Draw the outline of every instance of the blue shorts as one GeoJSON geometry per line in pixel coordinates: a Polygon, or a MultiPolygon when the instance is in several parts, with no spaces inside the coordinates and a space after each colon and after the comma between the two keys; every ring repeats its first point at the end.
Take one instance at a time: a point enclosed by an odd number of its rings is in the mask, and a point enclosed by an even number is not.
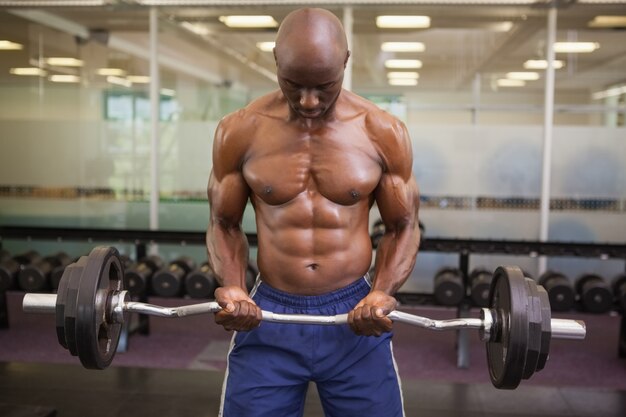
{"type": "MultiPolygon", "coordinates": [[[[235,333],[229,354],[219,415],[225,417],[302,417],[308,384],[315,381],[326,417],[399,417],[404,416],[400,382],[392,352],[391,332],[379,337],[356,336],[347,325],[306,325],[262,322],[261,326],[251,331],[235,333]]],[[[252,297],[263,310],[287,314],[334,315],[348,312],[371,291],[368,281],[364,277],[346,287],[321,296],[297,296],[279,291],[258,280],[252,297]]]]}

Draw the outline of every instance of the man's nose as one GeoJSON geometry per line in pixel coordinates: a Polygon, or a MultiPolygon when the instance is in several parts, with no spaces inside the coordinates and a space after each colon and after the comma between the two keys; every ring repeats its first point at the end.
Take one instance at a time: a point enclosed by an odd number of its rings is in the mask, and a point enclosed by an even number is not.
{"type": "Polygon", "coordinates": [[[305,109],[312,109],[316,108],[319,104],[319,99],[316,93],[310,90],[304,90],[301,94],[300,103],[301,107],[305,109]]]}

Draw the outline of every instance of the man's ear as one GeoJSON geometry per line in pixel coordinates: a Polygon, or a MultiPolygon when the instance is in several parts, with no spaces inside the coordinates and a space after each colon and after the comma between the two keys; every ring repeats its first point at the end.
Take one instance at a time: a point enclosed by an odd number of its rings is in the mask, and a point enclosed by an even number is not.
{"type": "Polygon", "coordinates": [[[346,68],[348,60],[350,56],[350,51],[348,50],[346,54],[346,57],[344,63],[344,69],[346,68]]]}

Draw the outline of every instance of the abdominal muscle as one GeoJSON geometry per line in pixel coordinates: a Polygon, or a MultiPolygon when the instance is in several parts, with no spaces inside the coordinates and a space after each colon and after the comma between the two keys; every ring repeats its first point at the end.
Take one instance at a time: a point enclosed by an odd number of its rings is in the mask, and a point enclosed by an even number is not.
{"type": "Polygon", "coordinates": [[[366,199],[349,206],[341,206],[323,198],[311,204],[310,200],[291,202],[285,205],[277,206],[268,205],[257,199],[255,204],[258,244],[258,264],[262,279],[267,284],[277,289],[298,295],[320,295],[347,286],[364,275],[370,267],[372,256],[372,248],[368,230],[369,205],[366,199]]]}

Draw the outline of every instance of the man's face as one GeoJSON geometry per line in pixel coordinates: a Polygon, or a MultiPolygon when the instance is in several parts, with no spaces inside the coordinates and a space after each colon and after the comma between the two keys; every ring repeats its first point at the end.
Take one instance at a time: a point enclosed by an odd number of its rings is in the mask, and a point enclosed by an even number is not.
{"type": "Polygon", "coordinates": [[[322,63],[318,62],[313,65],[308,65],[304,62],[293,63],[277,61],[278,65],[277,76],[279,85],[291,108],[299,117],[310,119],[322,118],[334,105],[341,91],[343,79],[345,62],[338,62],[322,63]]]}

